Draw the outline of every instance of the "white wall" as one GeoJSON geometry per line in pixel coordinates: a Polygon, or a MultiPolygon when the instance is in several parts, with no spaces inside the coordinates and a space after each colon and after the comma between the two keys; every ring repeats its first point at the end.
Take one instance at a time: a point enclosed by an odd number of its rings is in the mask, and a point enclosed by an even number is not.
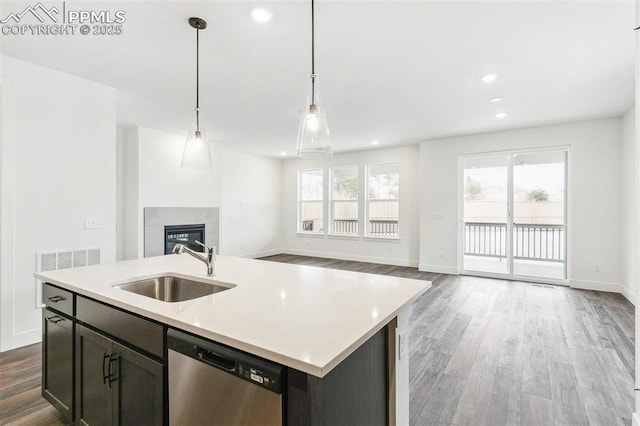
{"type": "Polygon", "coordinates": [[[141,257],[139,254],[143,251],[142,240],[139,235],[143,226],[139,218],[139,181],[138,177],[139,173],[138,154],[138,127],[121,130],[123,138],[122,156],[117,159],[122,163],[117,166],[122,170],[117,175],[118,182],[116,186],[124,192],[116,197],[122,200],[122,209],[117,210],[117,214],[120,216],[118,222],[122,222],[121,235],[117,237],[123,244],[116,246],[123,251],[117,253],[117,259],[122,260],[135,259],[141,257]]]}
{"type": "Polygon", "coordinates": [[[143,258],[144,246],[143,208],[148,207],[220,207],[220,253],[241,256],[257,256],[271,253],[279,247],[280,237],[281,160],[267,158],[233,151],[219,144],[212,143],[213,167],[212,171],[187,170],[180,167],[186,136],[138,126],[125,132],[124,179],[125,200],[124,217],[126,237],[124,259],[143,258]]]}
{"type": "Polygon", "coordinates": [[[220,149],[222,169],[222,207],[220,211],[221,219],[221,252],[228,255],[256,257],[279,253],[281,245],[282,201],[282,161],[248,154],[228,149],[220,149]]]}
{"type": "Polygon", "coordinates": [[[117,128],[116,145],[116,261],[123,260],[124,248],[124,197],[125,193],[124,188],[124,130],[121,128],[117,128]]]}
{"type": "Polygon", "coordinates": [[[459,155],[506,150],[559,146],[570,146],[568,180],[569,203],[568,208],[568,275],[572,286],[619,292],[623,291],[622,232],[622,194],[620,178],[620,168],[622,152],[622,119],[605,119],[578,123],[427,141],[420,144],[421,190],[421,222],[420,269],[430,271],[456,273],[458,269],[458,161],[459,155]],[[432,218],[433,213],[443,213],[444,219],[432,218]],[[595,263],[600,264],[600,272],[594,272],[595,263]]]}
{"type": "Polygon", "coordinates": [[[101,247],[103,262],[113,262],[115,258],[115,231],[116,97],[115,90],[93,82],[3,56],[2,69],[2,216],[0,240],[2,255],[0,262],[1,311],[0,350],[6,350],[39,341],[41,337],[41,322],[40,309],[36,307],[36,283],[33,277],[36,265],[36,252],[63,249],[101,247]],[[84,229],[85,217],[103,217],[104,229],[84,229]]]}
{"type": "MultiPolygon", "coordinates": [[[[636,33],[635,91],[635,136],[636,156],[637,156],[634,180],[636,183],[636,196],[639,198],[637,203],[640,203],[640,131],[638,131],[638,126],[640,122],[640,29],[636,33]]],[[[637,300],[635,304],[636,308],[635,315],[635,342],[640,342],[640,300],[637,300]]],[[[636,384],[640,383],[640,344],[635,344],[635,374],[636,384]]],[[[640,426],[640,419],[637,414],[640,409],[640,392],[634,392],[635,396],[635,411],[633,415],[633,426],[640,426]]],[[[640,0],[636,0],[636,14],[635,25],[640,26],[640,0]]],[[[636,247],[640,247],[640,226],[636,226],[636,234],[630,237],[636,241],[636,247]]],[[[636,265],[640,264],[639,253],[636,253],[636,257],[632,260],[636,265]]],[[[640,206],[637,210],[635,220],[637,224],[640,219],[640,206]]],[[[640,298],[640,292],[636,286],[636,298],[640,298]]],[[[636,279],[638,278],[636,268],[636,279]]]]}
{"type": "Polygon", "coordinates": [[[634,304],[637,291],[638,265],[638,219],[640,211],[638,207],[639,197],[638,190],[640,186],[638,182],[638,158],[640,154],[636,144],[636,137],[635,108],[633,108],[623,116],[622,161],[622,189],[623,195],[622,222],[623,248],[623,295],[634,304]]]}
{"type": "MultiPolygon", "coordinates": [[[[419,229],[418,200],[419,193],[418,168],[418,145],[393,148],[338,154],[323,160],[313,160],[293,159],[284,161],[282,178],[283,198],[282,209],[283,251],[288,253],[408,266],[418,266],[419,229]],[[365,164],[400,162],[400,240],[375,239],[359,237],[317,236],[297,235],[297,173],[299,169],[314,168],[328,168],[338,166],[358,165],[361,171],[365,164]]],[[[325,183],[325,199],[327,189],[325,183]]],[[[325,208],[325,218],[328,216],[325,208]]]]}

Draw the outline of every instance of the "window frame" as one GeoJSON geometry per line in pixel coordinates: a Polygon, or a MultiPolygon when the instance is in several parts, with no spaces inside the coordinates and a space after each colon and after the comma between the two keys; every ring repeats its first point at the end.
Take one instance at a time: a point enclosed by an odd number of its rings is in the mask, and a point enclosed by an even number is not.
{"type": "Polygon", "coordinates": [[[372,163],[365,165],[364,178],[365,176],[365,194],[364,203],[363,234],[365,239],[375,239],[398,240],[400,239],[401,231],[401,213],[400,194],[401,190],[400,167],[400,161],[396,161],[392,162],[372,163]],[[395,235],[383,235],[370,233],[370,206],[372,201],[377,202],[392,201],[397,202],[398,209],[397,230],[395,235]],[[389,198],[385,199],[379,198],[372,200],[369,195],[370,193],[370,168],[379,166],[397,166],[398,184],[398,194],[397,198],[389,198]]]}

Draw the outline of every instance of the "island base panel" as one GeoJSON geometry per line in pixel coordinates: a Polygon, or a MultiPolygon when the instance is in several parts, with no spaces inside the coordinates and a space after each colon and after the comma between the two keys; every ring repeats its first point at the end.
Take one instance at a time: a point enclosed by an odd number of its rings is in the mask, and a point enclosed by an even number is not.
{"type": "Polygon", "coordinates": [[[306,426],[333,425],[358,425],[381,426],[389,424],[389,389],[394,385],[389,383],[390,377],[388,373],[390,367],[389,356],[388,333],[395,333],[395,320],[378,332],[324,377],[320,378],[289,368],[288,373],[287,402],[288,424],[306,426]]]}

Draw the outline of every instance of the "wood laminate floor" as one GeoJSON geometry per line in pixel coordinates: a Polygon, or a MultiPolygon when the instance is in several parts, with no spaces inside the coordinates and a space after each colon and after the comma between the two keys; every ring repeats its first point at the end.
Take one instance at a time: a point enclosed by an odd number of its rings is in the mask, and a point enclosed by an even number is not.
{"type": "Polygon", "coordinates": [[[5,352],[0,353],[0,425],[64,425],[56,409],[47,402],[41,395],[41,345],[40,343],[5,352]]]}
{"type": "MultiPolygon", "coordinates": [[[[425,425],[630,425],[633,410],[634,358],[634,307],[620,295],[520,282],[424,273],[412,268],[288,255],[263,258],[267,260],[430,280],[434,283],[432,289],[415,301],[411,318],[410,369],[410,413],[412,426],[425,425]]],[[[0,424],[50,425],[62,423],[55,409],[40,397],[40,343],[0,354],[0,424]]]]}
{"type": "Polygon", "coordinates": [[[633,399],[635,355],[634,338],[634,306],[619,294],[570,289],[566,287],[472,277],[424,273],[411,268],[286,255],[264,258],[268,260],[335,268],[429,280],[433,282],[433,288],[415,301],[410,322],[410,425],[631,425],[631,415],[634,410],[633,399]]]}

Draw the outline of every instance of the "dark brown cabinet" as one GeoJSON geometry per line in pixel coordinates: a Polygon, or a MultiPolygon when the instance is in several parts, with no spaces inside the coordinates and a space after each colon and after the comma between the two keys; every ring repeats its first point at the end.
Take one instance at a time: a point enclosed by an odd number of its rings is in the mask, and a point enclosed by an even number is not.
{"type": "Polygon", "coordinates": [[[83,326],[77,325],[77,382],[76,386],[78,394],[77,403],[77,418],[79,423],[91,425],[125,425],[129,424],[142,425],[163,425],[163,365],[83,326]]]}
{"type": "MultiPolygon", "coordinates": [[[[167,325],[88,297],[45,284],[43,288],[44,300],[47,305],[43,310],[43,396],[55,406],[69,421],[79,425],[169,425],[167,369],[167,325]]],[[[331,425],[387,425],[395,422],[395,405],[391,392],[395,387],[395,321],[392,321],[351,354],[322,379],[288,367],[283,380],[283,424],[316,426],[331,425]]],[[[244,396],[239,395],[228,402],[241,405],[247,403],[244,396]]],[[[189,393],[180,387],[176,391],[178,395],[189,393]]],[[[215,407],[209,414],[215,417],[215,407]]]]}
{"type": "Polygon", "coordinates": [[[45,282],[43,286],[43,302],[47,305],[42,311],[43,324],[42,391],[44,398],[57,408],[69,423],[91,425],[163,425],[167,417],[164,393],[164,340],[165,330],[164,326],[116,308],[81,296],[45,282]]]}
{"type": "Polygon", "coordinates": [[[74,335],[74,323],[71,318],[48,308],[42,308],[42,319],[43,340],[42,351],[42,393],[44,398],[57,408],[67,421],[73,421],[73,411],[74,389],[73,385],[74,361],[73,345],[74,335]]]}

